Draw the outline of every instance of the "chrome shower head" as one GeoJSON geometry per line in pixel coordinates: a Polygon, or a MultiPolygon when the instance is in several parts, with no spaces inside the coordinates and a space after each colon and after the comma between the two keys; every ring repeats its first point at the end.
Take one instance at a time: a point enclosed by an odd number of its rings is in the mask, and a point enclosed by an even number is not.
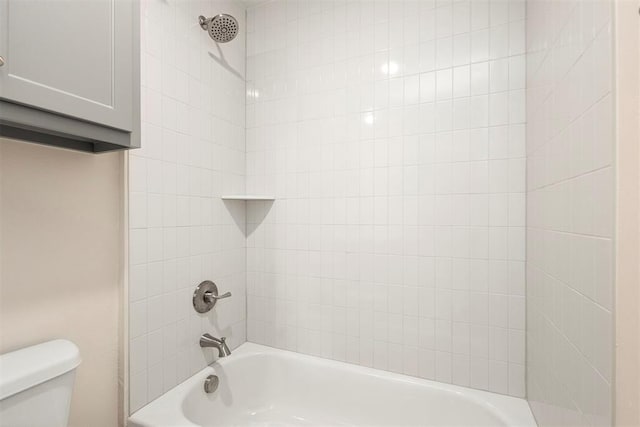
{"type": "Polygon", "coordinates": [[[238,25],[237,21],[233,16],[226,14],[219,14],[211,18],[205,18],[203,15],[199,16],[199,23],[202,29],[208,32],[209,36],[215,41],[219,43],[225,43],[234,39],[238,32],[238,25]]]}

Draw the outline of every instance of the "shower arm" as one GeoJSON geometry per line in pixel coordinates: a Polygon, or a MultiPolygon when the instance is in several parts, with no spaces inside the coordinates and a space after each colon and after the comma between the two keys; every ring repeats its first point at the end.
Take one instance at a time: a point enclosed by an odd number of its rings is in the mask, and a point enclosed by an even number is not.
{"type": "Polygon", "coordinates": [[[205,18],[204,16],[200,15],[199,18],[198,17],[200,27],[204,30],[207,30],[207,27],[212,18],[205,18]]]}

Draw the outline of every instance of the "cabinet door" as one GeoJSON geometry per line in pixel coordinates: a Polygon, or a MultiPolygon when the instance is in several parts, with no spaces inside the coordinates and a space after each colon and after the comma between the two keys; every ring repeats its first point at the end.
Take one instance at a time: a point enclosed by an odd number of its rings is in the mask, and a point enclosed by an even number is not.
{"type": "Polygon", "coordinates": [[[6,63],[0,67],[0,98],[17,103],[128,131],[132,129],[133,34],[134,2],[130,0],[0,0],[0,54],[6,63]]]}

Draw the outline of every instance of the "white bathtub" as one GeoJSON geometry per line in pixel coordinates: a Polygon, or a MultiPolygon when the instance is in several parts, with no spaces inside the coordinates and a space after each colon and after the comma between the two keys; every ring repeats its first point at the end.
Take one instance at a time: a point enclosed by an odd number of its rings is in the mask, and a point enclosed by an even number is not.
{"type": "Polygon", "coordinates": [[[433,426],[536,426],[535,421],[525,400],[406,376],[290,352],[245,342],[229,356],[209,366],[132,415],[129,420],[129,427],[255,425],[410,425],[433,426]],[[220,385],[216,392],[207,395],[203,389],[204,379],[211,374],[219,375],[220,385]]]}

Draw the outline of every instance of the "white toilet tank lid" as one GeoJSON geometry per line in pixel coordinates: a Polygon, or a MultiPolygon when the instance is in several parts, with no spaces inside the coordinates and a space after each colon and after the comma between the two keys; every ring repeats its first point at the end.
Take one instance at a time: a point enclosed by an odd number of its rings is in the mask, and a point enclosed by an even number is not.
{"type": "Polygon", "coordinates": [[[78,347],[70,341],[62,339],[58,339],[31,346],[0,355],[0,400],[1,400],[75,369],[81,361],[78,347]]]}

